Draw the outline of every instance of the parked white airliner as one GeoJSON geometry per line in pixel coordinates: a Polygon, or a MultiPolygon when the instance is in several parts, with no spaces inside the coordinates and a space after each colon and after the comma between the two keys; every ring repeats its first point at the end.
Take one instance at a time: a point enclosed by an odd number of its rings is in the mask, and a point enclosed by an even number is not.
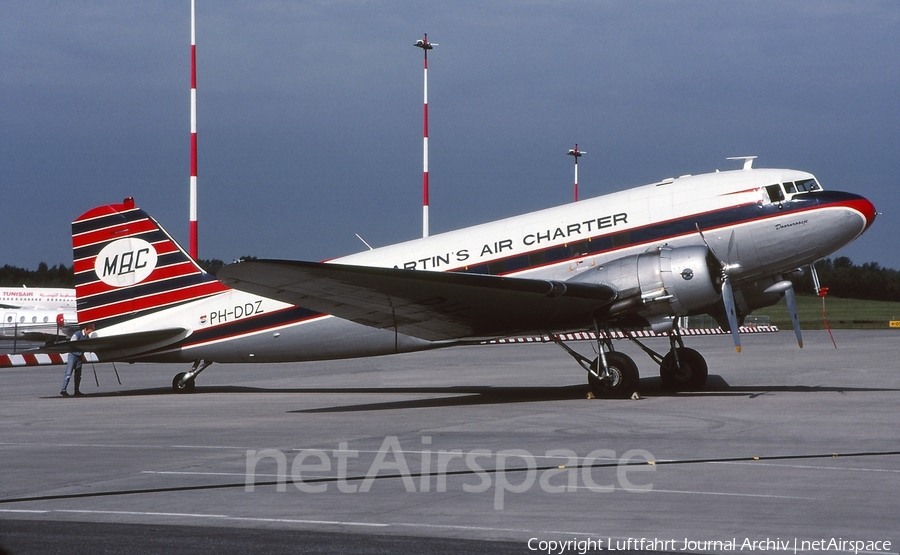
{"type": "Polygon", "coordinates": [[[6,287],[0,289],[0,341],[8,340],[45,341],[66,337],[77,330],[76,309],[76,294],[74,289],[56,288],[6,287]]]}
{"type": "Polygon", "coordinates": [[[31,309],[62,310],[76,310],[76,293],[74,289],[59,288],[27,287],[2,287],[0,291],[0,309],[18,308],[31,309]]]}
{"type": "MultiPolygon", "coordinates": [[[[367,251],[322,263],[272,260],[245,261],[224,267],[216,278],[204,272],[160,226],[131,200],[92,209],[72,223],[79,322],[96,324],[98,330],[77,349],[95,352],[101,361],[194,361],[191,370],[174,377],[175,390],[193,390],[196,376],[211,363],[304,361],[390,354],[448,346],[515,335],[650,328],[670,334],[670,352],[664,356],[652,352],[664,383],[677,390],[702,388],[709,372],[701,354],[684,346],[676,321],[680,316],[709,313],[732,332],[739,351],[738,323],[755,308],[771,305],[785,297],[796,322],[791,276],[861,236],[877,215],[872,203],[857,194],[824,190],[812,174],[788,169],[754,169],[750,158],[741,170],[685,176],[515,217],[367,251]]],[[[560,342],[587,371],[590,387],[597,396],[630,396],[639,384],[635,362],[601,338],[598,358],[589,361],[560,342]]]]}

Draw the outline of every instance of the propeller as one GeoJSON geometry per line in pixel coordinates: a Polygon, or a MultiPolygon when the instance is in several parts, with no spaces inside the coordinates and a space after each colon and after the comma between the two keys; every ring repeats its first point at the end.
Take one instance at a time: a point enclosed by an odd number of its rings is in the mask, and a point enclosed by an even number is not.
{"type": "Polygon", "coordinates": [[[793,287],[792,285],[784,291],[785,297],[798,345],[802,350],[803,344],[800,326],[796,299],[793,287]]]}
{"type": "Polygon", "coordinates": [[[802,348],[803,344],[795,295],[792,282],[788,280],[782,280],[768,287],[764,293],[783,293],[787,305],[797,341],[800,348],[802,348]]]}
{"type": "Polygon", "coordinates": [[[736,351],[741,352],[740,338],[739,334],[733,288],[730,279],[731,274],[739,273],[742,268],[741,263],[731,263],[730,261],[735,239],[735,233],[732,229],[725,258],[719,257],[709,244],[699,226],[699,224],[695,223],[696,228],[706,246],[711,254],[721,266],[721,274],[722,298],[729,326],[733,339],[736,351]]]}
{"type": "Polygon", "coordinates": [[[739,354],[741,351],[740,338],[738,328],[733,290],[727,274],[724,274],[722,284],[722,296],[726,311],[726,314],[736,350],[739,354]]]}

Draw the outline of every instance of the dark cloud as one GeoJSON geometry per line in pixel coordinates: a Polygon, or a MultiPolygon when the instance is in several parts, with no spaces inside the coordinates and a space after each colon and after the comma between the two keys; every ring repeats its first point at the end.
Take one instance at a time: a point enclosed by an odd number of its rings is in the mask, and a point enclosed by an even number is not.
{"type": "MultiPolygon", "coordinates": [[[[330,258],[360,249],[355,232],[377,246],[416,237],[420,232],[422,53],[411,44],[425,32],[439,45],[429,58],[432,231],[443,231],[565,202],[571,196],[571,159],[564,154],[576,142],[589,153],[580,161],[582,194],[592,196],[676,175],[734,167],[725,157],[756,153],[759,166],[790,167],[814,172],[825,186],[868,195],[885,214],[862,239],[841,254],[900,268],[900,257],[891,246],[893,207],[900,201],[894,181],[900,125],[897,34],[900,14],[894,2],[766,1],[741,4],[717,2],[463,2],[432,5],[409,2],[199,2],[197,7],[200,171],[200,254],[229,260],[243,254],[304,259],[330,258]]],[[[132,195],[181,240],[187,239],[189,14],[187,1],[144,4],[92,2],[14,2],[5,4],[0,32],[5,71],[0,72],[0,180],[7,203],[3,219],[3,263],[34,267],[41,261],[70,263],[69,222],[90,207],[132,195]]]]}

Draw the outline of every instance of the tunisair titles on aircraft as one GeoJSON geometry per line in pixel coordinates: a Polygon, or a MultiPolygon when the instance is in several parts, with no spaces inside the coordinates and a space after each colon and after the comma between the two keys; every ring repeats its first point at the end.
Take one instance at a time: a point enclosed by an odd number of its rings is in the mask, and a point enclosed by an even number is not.
{"type": "Polygon", "coordinates": [[[459,263],[471,263],[473,259],[477,261],[500,254],[515,252],[517,242],[520,247],[529,249],[539,245],[549,244],[561,239],[569,239],[573,237],[585,237],[596,231],[611,228],[628,223],[628,213],[617,213],[583,221],[532,232],[524,235],[518,242],[509,238],[484,244],[473,249],[465,248],[441,254],[428,256],[415,260],[407,261],[393,267],[414,270],[426,270],[446,267],[459,263]]]}

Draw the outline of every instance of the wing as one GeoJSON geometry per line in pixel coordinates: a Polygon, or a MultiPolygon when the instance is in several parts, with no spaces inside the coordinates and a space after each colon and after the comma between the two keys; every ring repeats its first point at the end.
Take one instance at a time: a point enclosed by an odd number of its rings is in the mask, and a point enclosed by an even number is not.
{"type": "Polygon", "coordinates": [[[503,277],[448,272],[444,273],[294,261],[254,260],[225,266],[217,275],[219,280],[234,288],[332,315],[371,327],[395,330],[400,333],[428,340],[473,339],[508,336],[514,334],[583,329],[592,325],[592,315],[615,299],[616,293],[612,288],[601,285],[503,277]]]}

